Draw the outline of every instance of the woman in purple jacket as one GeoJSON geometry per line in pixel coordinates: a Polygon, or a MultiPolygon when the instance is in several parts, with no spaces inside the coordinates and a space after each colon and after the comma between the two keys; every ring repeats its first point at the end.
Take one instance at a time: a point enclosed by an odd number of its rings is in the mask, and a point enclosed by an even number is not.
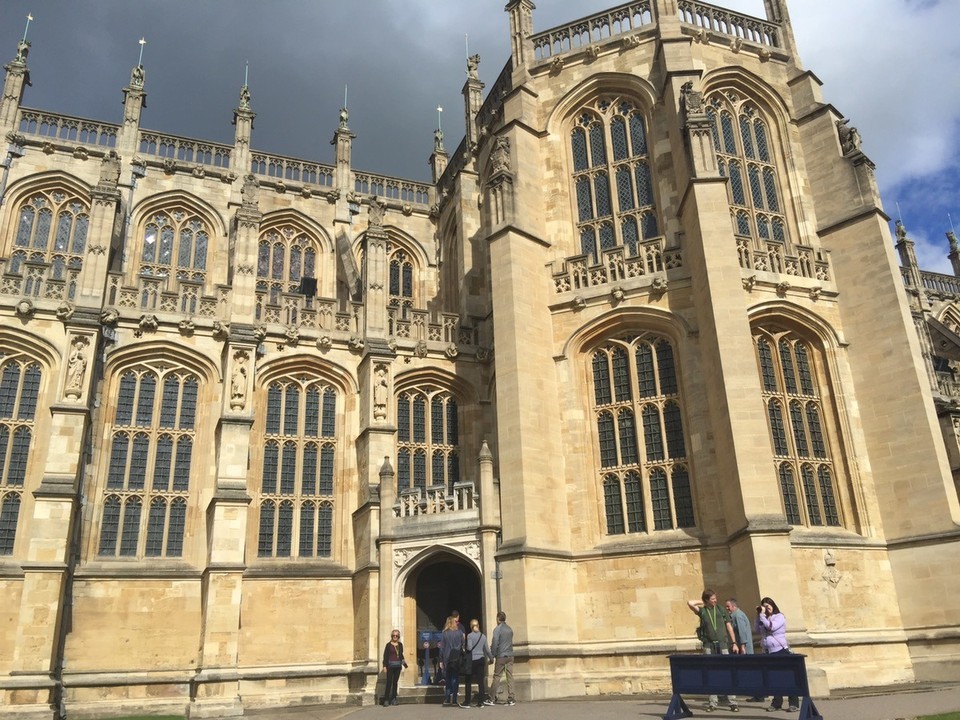
{"type": "MultiPolygon", "coordinates": [[[[757,608],[757,615],[755,623],[756,629],[760,635],[762,651],[769,654],[784,653],[789,653],[789,648],[786,636],[786,620],[773,599],[765,596],[757,608]]],[[[770,705],[766,710],[771,712],[782,709],[783,696],[774,696],[770,705]]],[[[788,711],[794,712],[799,709],[799,698],[795,696],[788,696],[788,711]]]]}

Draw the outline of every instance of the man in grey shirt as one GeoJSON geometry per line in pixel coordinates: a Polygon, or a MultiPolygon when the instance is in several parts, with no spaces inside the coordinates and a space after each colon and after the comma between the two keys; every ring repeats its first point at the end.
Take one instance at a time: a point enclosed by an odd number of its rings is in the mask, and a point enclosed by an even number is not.
{"type": "Polygon", "coordinates": [[[495,659],[495,663],[490,695],[493,700],[497,701],[502,676],[505,680],[507,699],[505,705],[516,705],[513,684],[513,664],[514,660],[513,639],[513,630],[506,622],[506,615],[503,611],[497,613],[497,625],[492,634],[492,641],[491,652],[495,659]]]}
{"type": "Polygon", "coordinates": [[[745,613],[739,608],[736,598],[730,598],[725,602],[725,607],[731,619],[731,623],[733,627],[737,645],[741,654],[753,654],[754,651],[753,644],[751,624],[749,619],[745,613]]]}

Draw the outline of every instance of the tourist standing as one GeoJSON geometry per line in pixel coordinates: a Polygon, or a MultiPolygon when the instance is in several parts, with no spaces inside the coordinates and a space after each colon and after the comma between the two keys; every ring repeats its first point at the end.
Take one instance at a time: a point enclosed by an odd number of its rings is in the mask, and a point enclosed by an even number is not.
{"type": "MultiPolygon", "coordinates": [[[[760,635],[763,652],[770,654],[786,653],[790,652],[786,636],[786,620],[773,599],[769,597],[764,597],[756,608],[757,612],[755,625],[760,635]]],[[[782,709],[783,696],[774,696],[767,711],[776,711],[782,709]]],[[[799,710],[799,696],[788,696],[788,711],[793,712],[799,710]]]]}
{"type": "MultiPolygon", "coordinates": [[[[700,601],[692,600],[688,601],[688,608],[700,618],[700,628],[698,634],[701,638],[704,654],[727,654],[731,651],[738,655],[739,649],[730,618],[725,608],[718,606],[717,594],[712,589],[704,589],[700,601]]],[[[718,709],[720,698],[716,695],[710,695],[706,708],[708,712],[718,709]]],[[[739,712],[736,696],[726,697],[725,702],[729,702],[729,709],[733,712],[739,712]]]]}
{"type": "Polygon", "coordinates": [[[464,639],[464,634],[458,627],[458,620],[452,614],[446,620],[439,645],[440,662],[444,677],[445,693],[444,706],[457,705],[459,686],[459,668],[460,656],[463,651],[464,639]]]}
{"type": "Polygon", "coordinates": [[[470,707],[472,698],[471,686],[474,681],[477,686],[477,697],[476,706],[481,709],[485,704],[492,705],[487,698],[485,686],[486,665],[494,660],[490,650],[486,636],[481,632],[478,619],[471,619],[470,624],[470,632],[466,638],[466,651],[471,657],[471,670],[466,680],[465,701],[464,707],[470,707]]]}
{"type": "Polygon", "coordinates": [[[403,644],[400,640],[400,633],[398,629],[394,629],[391,633],[391,638],[384,648],[382,664],[386,675],[386,687],[381,706],[398,705],[398,682],[402,670],[408,666],[404,656],[403,644]]]}
{"type": "Polygon", "coordinates": [[[514,661],[513,638],[513,630],[506,622],[506,615],[503,611],[497,613],[497,625],[492,634],[491,652],[495,660],[490,694],[491,698],[490,705],[497,701],[497,697],[500,689],[501,677],[504,677],[507,697],[505,705],[516,705],[513,686],[513,667],[514,661]]]}

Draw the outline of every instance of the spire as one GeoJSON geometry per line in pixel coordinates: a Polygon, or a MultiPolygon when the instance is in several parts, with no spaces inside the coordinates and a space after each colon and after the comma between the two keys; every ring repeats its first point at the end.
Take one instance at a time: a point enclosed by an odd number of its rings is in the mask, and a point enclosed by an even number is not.
{"type": "Polygon", "coordinates": [[[255,114],[251,108],[251,95],[249,87],[249,62],[245,66],[244,82],[240,89],[238,107],[234,109],[233,123],[236,127],[233,156],[231,166],[238,168],[250,168],[250,144],[255,114]]]}
{"type": "Polygon", "coordinates": [[[443,145],[443,135],[441,118],[443,109],[438,105],[437,110],[438,121],[437,128],[434,132],[434,149],[428,161],[432,171],[432,179],[435,184],[437,183],[447,167],[449,157],[443,145]]]}
{"type": "Polygon", "coordinates": [[[466,69],[467,79],[462,90],[465,108],[465,123],[467,147],[471,152],[476,148],[478,141],[478,129],[476,123],[476,118],[482,105],[482,91],[485,85],[480,81],[478,70],[480,62],[480,54],[475,54],[467,57],[467,64],[466,69]]]}
{"type": "Polygon", "coordinates": [[[28,14],[26,27],[22,38],[18,41],[16,54],[13,60],[2,68],[6,71],[2,95],[0,99],[0,137],[5,137],[7,133],[15,130],[17,112],[22,101],[24,88],[31,84],[26,61],[31,45],[27,40],[27,32],[32,16],[28,14]]]}
{"type": "Polygon", "coordinates": [[[142,111],[146,106],[145,77],[145,68],[143,64],[144,47],[147,41],[142,36],[139,41],[140,48],[137,65],[132,68],[129,84],[123,88],[124,100],[123,124],[117,139],[117,151],[122,158],[131,158],[136,155],[138,148],[138,135],[142,111]]]}

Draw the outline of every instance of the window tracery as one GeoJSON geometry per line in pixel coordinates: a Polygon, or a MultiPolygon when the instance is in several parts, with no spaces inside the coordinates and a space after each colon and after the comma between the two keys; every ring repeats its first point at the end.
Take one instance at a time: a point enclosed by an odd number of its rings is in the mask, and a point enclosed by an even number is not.
{"type": "Polygon", "coordinates": [[[164,278],[173,276],[182,281],[204,282],[209,248],[210,229],[197,213],[185,207],[175,207],[152,214],[146,221],[143,228],[141,258],[139,269],[140,274],[164,278]]]}
{"type": "Polygon", "coordinates": [[[200,385],[196,376],[185,370],[174,368],[160,370],[142,366],[122,371],[117,384],[117,403],[110,431],[109,457],[105,482],[98,554],[103,557],[182,557],[189,497],[193,449],[196,443],[196,422],[200,385]]]}
{"type": "Polygon", "coordinates": [[[389,261],[389,290],[388,303],[390,308],[397,310],[398,319],[409,319],[410,313],[414,305],[414,261],[410,254],[403,248],[394,243],[389,243],[387,249],[389,261]]]}
{"type": "Polygon", "coordinates": [[[26,480],[32,442],[35,431],[36,413],[42,378],[40,365],[26,356],[0,354],[0,556],[13,553],[23,492],[26,480]]]}
{"type": "MultiPolygon", "coordinates": [[[[48,279],[68,283],[68,299],[74,299],[76,287],[76,278],[82,266],[89,228],[89,202],[60,188],[34,193],[24,200],[16,212],[17,224],[7,272],[19,275],[24,273],[26,263],[49,265],[48,279]]],[[[29,295],[39,291],[28,284],[24,291],[29,295]]]]}
{"type": "Polygon", "coordinates": [[[266,412],[263,422],[263,448],[261,472],[257,553],[260,558],[331,558],[333,553],[333,515],[336,485],[337,427],[338,390],[323,381],[300,378],[285,378],[272,381],[266,389],[266,412]]]}
{"type": "Polygon", "coordinates": [[[665,337],[649,333],[636,336],[624,336],[608,342],[593,352],[591,359],[596,423],[607,534],[642,533],[695,526],[689,465],[683,428],[680,395],[672,345],[665,337]]]}
{"type": "Polygon", "coordinates": [[[707,114],[712,123],[712,136],[721,175],[729,178],[729,198],[735,235],[761,242],[786,243],[788,235],[778,177],[768,124],[755,104],[731,91],[713,94],[707,101],[707,114]]]}
{"type": "Polygon", "coordinates": [[[258,245],[256,318],[261,319],[265,305],[281,305],[281,294],[299,291],[302,278],[318,278],[318,268],[319,245],[317,240],[296,226],[287,224],[269,229],[262,233],[258,245]]]}
{"type": "Polygon", "coordinates": [[[755,335],[755,345],[777,476],[787,522],[793,525],[824,526],[843,526],[843,519],[837,503],[837,468],[832,458],[824,412],[830,405],[830,398],[821,393],[821,378],[817,372],[820,355],[816,348],[792,332],[776,332],[764,330],[755,335]]]}
{"type": "Polygon", "coordinates": [[[401,392],[397,400],[398,453],[397,458],[397,487],[399,492],[417,489],[424,491],[430,487],[445,486],[448,492],[453,492],[455,484],[460,481],[459,410],[457,399],[446,390],[430,386],[422,386],[401,392]]]}
{"type": "Polygon", "coordinates": [[[581,252],[595,263],[600,261],[601,251],[622,245],[627,256],[639,255],[641,242],[659,236],[659,226],[650,156],[647,140],[645,119],[641,110],[627,99],[602,98],[593,105],[582,109],[571,132],[574,195],[577,203],[577,224],[581,252]]]}

